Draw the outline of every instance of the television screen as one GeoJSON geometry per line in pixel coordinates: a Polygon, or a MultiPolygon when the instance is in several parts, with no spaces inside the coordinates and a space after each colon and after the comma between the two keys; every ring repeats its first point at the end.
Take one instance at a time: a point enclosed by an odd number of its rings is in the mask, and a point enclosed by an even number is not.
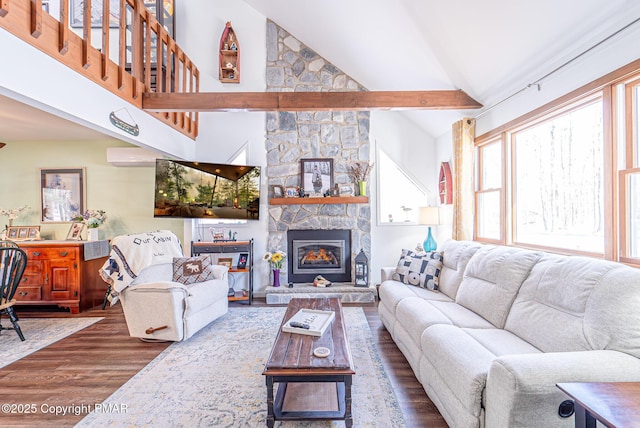
{"type": "Polygon", "coordinates": [[[220,164],[175,160],[157,159],[155,173],[155,196],[154,217],[171,217],[248,220],[259,220],[260,172],[260,167],[254,166],[220,164]]]}

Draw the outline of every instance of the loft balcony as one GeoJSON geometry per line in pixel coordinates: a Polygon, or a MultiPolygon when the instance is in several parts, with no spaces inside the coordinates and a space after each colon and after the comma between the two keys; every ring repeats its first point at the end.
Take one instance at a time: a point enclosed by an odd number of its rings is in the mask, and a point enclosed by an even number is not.
{"type": "MultiPolygon", "coordinates": [[[[147,9],[143,0],[105,0],[99,1],[84,0],[75,2],[76,10],[69,10],[69,1],[60,1],[58,13],[43,10],[42,0],[0,0],[0,27],[124,100],[142,109],[143,93],[199,93],[199,73],[197,68],[171,37],[172,25],[168,22],[162,25],[151,10],[147,9]]],[[[194,140],[198,133],[198,112],[149,112],[147,113],[194,140]]]]}

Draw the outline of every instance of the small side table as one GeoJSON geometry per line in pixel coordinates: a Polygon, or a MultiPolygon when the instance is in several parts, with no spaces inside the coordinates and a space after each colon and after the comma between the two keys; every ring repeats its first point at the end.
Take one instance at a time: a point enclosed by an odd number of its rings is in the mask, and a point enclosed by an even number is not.
{"type": "Polygon", "coordinates": [[[596,420],[608,427],[640,427],[640,382],[596,382],[594,383],[559,383],[555,385],[575,401],[575,428],[596,428],[596,420]]]}

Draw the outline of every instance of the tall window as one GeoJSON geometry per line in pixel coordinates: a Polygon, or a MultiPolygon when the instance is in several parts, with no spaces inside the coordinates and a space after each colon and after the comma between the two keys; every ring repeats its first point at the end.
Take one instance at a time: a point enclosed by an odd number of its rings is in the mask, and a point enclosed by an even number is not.
{"type": "Polygon", "coordinates": [[[615,92],[618,96],[619,105],[617,117],[618,135],[620,194],[620,256],[622,260],[634,263],[640,263],[640,79],[635,79],[618,85],[615,92]]]}
{"type": "Polygon", "coordinates": [[[501,140],[495,140],[479,146],[477,150],[478,168],[479,174],[477,178],[477,221],[476,225],[477,237],[490,241],[500,241],[502,236],[501,231],[501,221],[502,217],[501,213],[502,185],[502,149],[501,140]]]}
{"type": "Polygon", "coordinates": [[[640,267],[640,59],[592,82],[557,100],[535,110],[476,139],[476,239],[481,241],[591,255],[622,262],[640,267]]]}
{"type": "Polygon", "coordinates": [[[381,150],[378,150],[378,174],[379,178],[378,183],[378,204],[379,224],[416,224],[419,210],[418,207],[428,205],[428,192],[412,178],[399,166],[381,150]]]}
{"type": "Polygon", "coordinates": [[[603,186],[603,165],[602,101],[598,99],[586,104],[575,106],[565,113],[548,118],[535,125],[513,133],[512,137],[514,166],[513,187],[515,242],[603,254],[604,246],[603,217],[604,213],[603,186]]]}

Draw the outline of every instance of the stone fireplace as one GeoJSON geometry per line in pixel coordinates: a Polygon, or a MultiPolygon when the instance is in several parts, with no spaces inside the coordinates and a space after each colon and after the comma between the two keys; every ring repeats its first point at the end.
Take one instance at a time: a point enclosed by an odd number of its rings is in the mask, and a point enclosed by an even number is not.
{"type": "Polygon", "coordinates": [[[333,282],[351,282],[352,278],[351,249],[351,235],[350,230],[288,230],[287,235],[287,244],[289,281],[296,283],[307,282],[313,282],[316,275],[320,275],[333,282]]]}
{"type": "MultiPolygon", "coordinates": [[[[361,248],[371,258],[371,212],[369,203],[323,204],[320,197],[317,204],[297,204],[294,197],[288,205],[269,205],[268,251],[282,250],[287,252],[287,265],[281,272],[281,282],[311,283],[318,273],[335,283],[350,283],[353,279],[353,261],[361,248]],[[295,248],[289,247],[288,234],[300,231],[319,234],[323,239],[321,248],[316,237],[306,238],[295,248]],[[344,238],[329,237],[333,232],[348,232],[349,237],[345,244],[334,242],[344,238]],[[335,267],[333,257],[339,262],[335,267]]],[[[301,159],[318,158],[331,158],[333,165],[333,182],[339,185],[353,183],[349,168],[356,161],[370,161],[369,125],[370,115],[368,111],[306,111],[288,112],[280,111],[266,113],[267,184],[288,187],[300,186],[301,159]]],[[[367,91],[364,87],[272,21],[267,21],[267,63],[266,74],[267,92],[279,92],[367,91]]]]}

